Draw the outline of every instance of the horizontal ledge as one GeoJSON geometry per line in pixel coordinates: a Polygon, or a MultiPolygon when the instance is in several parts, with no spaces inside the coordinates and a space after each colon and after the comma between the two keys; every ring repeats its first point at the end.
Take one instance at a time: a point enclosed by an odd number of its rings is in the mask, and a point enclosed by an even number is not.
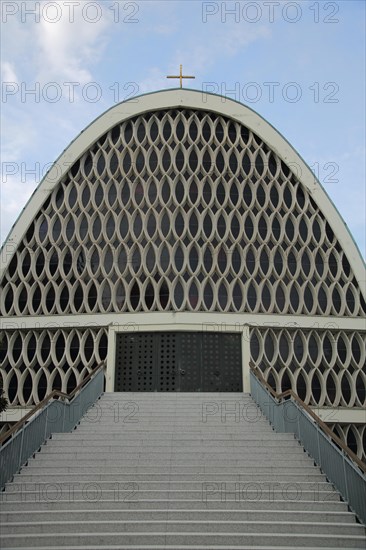
{"type": "Polygon", "coordinates": [[[294,329],[299,328],[323,330],[349,330],[366,331],[366,318],[354,317],[346,317],[274,314],[256,313],[212,312],[184,312],[151,312],[129,313],[109,313],[70,315],[28,316],[21,317],[17,316],[2,318],[0,324],[1,330],[40,329],[59,329],[108,327],[117,332],[130,332],[171,330],[174,324],[174,330],[193,330],[219,332],[244,332],[251,327],[270,328],[281,328],[294,329]]]}

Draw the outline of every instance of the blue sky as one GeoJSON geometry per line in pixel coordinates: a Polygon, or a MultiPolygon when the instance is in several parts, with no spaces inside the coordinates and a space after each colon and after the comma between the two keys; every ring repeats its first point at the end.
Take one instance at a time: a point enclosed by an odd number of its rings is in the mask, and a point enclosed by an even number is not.
{"type": "Polygon", "coordinates": [[[194,74],[196,79],[185,82],[186,88],[209,89],[240,101],[254,109],[280,131],[314,170],[347,224],[362,254],[366,256],[365,142],[365,3],[361,1],[283,1],[202,2],[198,0],[76,1],[17,2],[2,0],[2,15],[2,115],[1,119],[2,137],[1,224],[0,239],[2,243],[45,171],[76,135],[99,115],[119,101],[138,94],[176,86],[175,81],[164,78],[169,74],[177,74],[181,62],[185,74],[194,74]]]}

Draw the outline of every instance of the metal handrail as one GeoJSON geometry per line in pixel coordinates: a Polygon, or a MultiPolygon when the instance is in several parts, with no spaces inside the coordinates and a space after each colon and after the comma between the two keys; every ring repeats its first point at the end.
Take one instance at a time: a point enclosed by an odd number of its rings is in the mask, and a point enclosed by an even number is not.
{"type": "Polygon", "coordinates": [[[70,402],[91,378],[100,370],[105,367],[105,362],[102,362],[90,372],[74,389],[70,394],[65,393],[58,390],[54,390],[49,394],[39,403],[21,419],[17,422],[6,432],[0,437],[0,445],[7,442],[10,436],[14,435],[17,432],[23,427],[36,412],[42,409],[46,406],[48,402],[56,398],[66,399],[70,402]]]}
{"type": "Polygon", "coordinates": [[[281,393],[277,393],[269,384],[265,379],[261,370],[253,362],[249,362],[249,366],[253,373],[275,399],[280,402],[286,400],[286,398],[290,398],[296,402],[302,408],[308,413],[325,434],[329,436],[348,456],[365,474],[366,472],[366,464],[362,462],[359,458],[320,418],[303,400],[291,389],[281,393]]]}

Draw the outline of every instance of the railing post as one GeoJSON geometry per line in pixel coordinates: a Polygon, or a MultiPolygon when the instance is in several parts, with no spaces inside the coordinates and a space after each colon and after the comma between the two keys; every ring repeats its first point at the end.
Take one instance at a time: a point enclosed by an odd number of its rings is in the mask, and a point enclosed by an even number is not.
{"type": "Polygon", "coordinates": [[[63,407],[63,412],[62,429],[62,433],[64,433],[65,420],[66,404],[64,400],[62,401],[63,407]]]}
{"type": "Polygon", "coordinates": [[[286,409],[285,408],[285,404],[282,404],[281,408],[282,410],[282,433],[287,433],[285,417],[285,413],[286,409]]]}
{"type": "Polygon", "coordinates": [[[317,439],[318,453],[318,459],[319,467],[322,468],[322,458],[320,446],[320,440],[319,429],[317,425],[316,426],[317,439]]]}
{"type": "Polygon", "coordinates": [[[268,390],[267,389],[267,393],[268,411],[268,417],[273,427],[273,408],[271,408],[270,394],[268,390]]]}
{"type": "Polygon", "coordinates": [[[46,416],[44,432],[44,442],[47,439],[46,434],[47,433],[48,419],[49,405],[47,405],[46,408],[46,416]]]}
{"type": "Polygon", "coordinates": [[[342,459],[344,476],[345,486],[345,491],[347,503],[349,503],[349,495],[348,488],[347,475],[345,461],[345,454],[343,450],[342,451],[342,459]]]}
{"type": "MultiPolygon", "coordinates": [[[[259,400],[258,395],[258,384],[256,378],[255,381],[255,385],[254,383],[255,391],[255,398],[258,405],[259,400]]],[[[253,378],[255,377],[252,374],[253,378]]]]}
{"type": "Polygon", "coordinates": [[[295,406],[297,414],[297,420],[298,434],[298,438],[301,443],[301,436],[300,419],[300,408],[297,406],[295,406]]]}
{"type": "MultiPolygon", "coordinates": [[[[24,428],[23,426],[21,438],[21,442],[19,454],[18,461],[18,470],[19,470],[22,464],[22,452],[23,448],[24,434],[24,428]]],[[[14,437],[13,440],[14,442],[14,437]]]]}

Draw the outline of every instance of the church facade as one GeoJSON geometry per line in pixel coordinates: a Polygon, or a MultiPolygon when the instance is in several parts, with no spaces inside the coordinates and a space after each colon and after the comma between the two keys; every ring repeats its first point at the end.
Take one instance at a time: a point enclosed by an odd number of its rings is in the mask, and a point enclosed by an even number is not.
{"type": "Polygon", "coordinates": [[[106,391],[250,391],[249,361],[259,366],[268,382],[279,392],[291,388],[318,413],[361,458],[365,459],[366,435],[366,338],[365,265],[347,227],[310,169],[292,147],[269,123],[243,104],[215,95],[179,89],[144,95],[113,107],[92,123],[62,153],[30,199],[1,249],[1,326],[0,357],[3,386],[10,405],[6,420],[14,420],[56,388],[69,393],[100,361],[106,361],[106,391]]]}

